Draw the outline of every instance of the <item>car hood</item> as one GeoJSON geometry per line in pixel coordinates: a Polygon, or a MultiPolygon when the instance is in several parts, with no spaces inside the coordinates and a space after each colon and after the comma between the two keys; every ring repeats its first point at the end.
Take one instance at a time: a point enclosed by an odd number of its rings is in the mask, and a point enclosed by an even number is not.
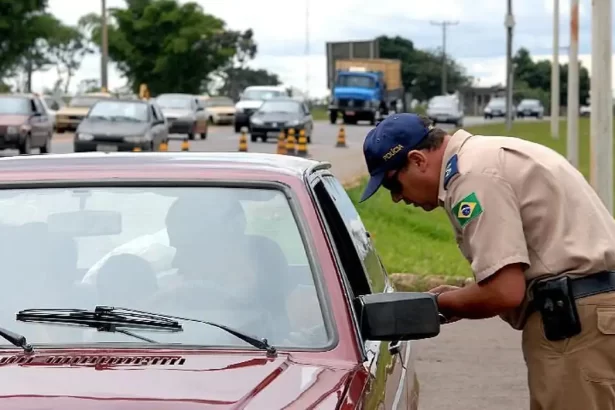
{"type": "Polygon", "coordinates": [[[161,110],[164,116],[167,117],[177,118],[184,117],[189,117],[193,114],[192,110],[186,109],[164,108],[161,109],[161,110]]]}
{"type": "Polygon", "coordinates": [[[22,125],[26,123],[29,117],[30,116],[24,115],[6,115],[0,114],[0,126],[18,126],[22,125]]]}
{"type": "Polygon", "coordinates": [[[344,367],[322,364],[312,364],[295,360],[291,355],[280,354],[277,358],[267,358],[264,352],[236,353],[202,352],[162,353],[140,351],[131,356],[107,350],[96,354],[82,352],[38,354],[34,356],[0,356],[2,381],[0,385],[0,407],[14,410],[55,409],[104,410],[157,409],[268,409],[281,408],[304,409],[325,401],[334,408],[354,370],[351,366],[344,367]]]}
{"type": "Polygon", "coordinates": [[[370,100],[375,95],[376,91],[375,89],[370,89],[355,87],[342,87],[336,86],[334,90],[334,97],[338,99],[347,99],[370,100]]]}
{"type": "Polygon", "coordinates": [[[252,118],[261,120],[267,122],[286,122],[295,120],[299,120],[302,118],[298,114],[292,113],[274,112],[269,113],[256,113],[252,118]]]}
{"type": "Polygon", "coordinates": [[[64,107],[57,111],[57,115],[76,115],[85,116],[88,112],[90,108],[91,107],[64,107]]]}
{"type": "Polygon", "coordinates": [[[78,127],[77,132],[91,134],[103,134],[109,136],[125,136],[142,135],[148,130],[148,124],[122,121],[91,120],[85,119],[78,127]]]}
{"type": "Polygon", "coordinates": [[[257,109],[263,104],[263,100],[240,100],[235,106],[236,109],[257,109]]]}

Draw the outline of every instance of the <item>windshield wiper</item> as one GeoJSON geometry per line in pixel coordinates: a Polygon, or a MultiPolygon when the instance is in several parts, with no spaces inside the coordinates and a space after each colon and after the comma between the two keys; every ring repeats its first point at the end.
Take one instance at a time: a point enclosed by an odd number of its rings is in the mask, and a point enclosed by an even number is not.
{"type": "Polygon", "coordinates": [[[81,326],[94,328],[102,332],[121,333],[151,343],[159,343],[154,340],[136,334],[126,329],[151,330],[173,332],[183,332],[182,326],[176,321],[153,314],[103,306],[97,306],[94,311],[79,309],[29,309],[20,311],[16,315],[16,320],[24,322],[31,322],[81,326]]]}
{"type": "Polygon", "coordinates": [[[25,336],[13,332],[3,328],[0,328],[0,336],[9,342],[16,347],[20,347],[25,351],[23,352],[29,354],[33,353],[33,349],[31,345],[27,341],[25,336]]]}
{"type": "Polygon", "coordinates": [[[175,320],[205,324],[223,330],[232,335],[261,350],[265,350],[269,356],[275,356],[277,352],[276,348],[269,344],[268,340],[264,338],[260,339],[256,337],[221,324],[197,319],[149,312],[126,308],[106,306],[96,306],[95,311],[75,309],[33,309],[23,310],[17,313],[16,317],[17,321],[62,324],[71,324],[92,327],[101,331],[121,333],[153,343],[158,343],[128,331],[125,328],[148,330],[172,331],[174,332],[183,331],[183,327],[175,320]]]}

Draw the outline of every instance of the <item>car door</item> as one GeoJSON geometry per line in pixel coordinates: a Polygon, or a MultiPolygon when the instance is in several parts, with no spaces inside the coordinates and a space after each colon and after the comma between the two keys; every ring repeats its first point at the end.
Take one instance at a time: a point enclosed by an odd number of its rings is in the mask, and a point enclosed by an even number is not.
{"type": "Polygon", "coordinates": [[[161,109],[156,103],[152,103],[152,106],[157,115],[157,119],[158,117],[162,123],[160,124],[161,128],[160,136],[161,142],[163,141],[167,141],[169,137],[169,124],[163,113],[161,109]]]}
{"type": "Polygon", "coordinates": [[[411,362],[411,342],[384,342],[363,340],[358,327],[358,306],[354,303],[355,298],[363,294],[387,292],[394,291],[379,257],[355,207],[339,180],[329,173],[325,172],[321,174],[312,181],[313,190],[318,203],[318,207],[331,238],[347,289],[348,304],[353,312],[358,341],[364,353],[364,365],[369,375],[363,396],[361,409],[400,409],[415,408],[418,398],[410,396],[415,390],[415,377],[411,362]]]}
{"type": "Polygon", "coordinates": [[[206,113],[203,106],[199,102],[198,98],[193,99],[193,110],[195,111],[195,115],[197,124],[197,133],[205,133],[207,126],[207,118],[206,113]]]}
{"type": "Polygon", "coordinates": [[[47,113],[42,103],[36,98],[31,98],[30,101],[33,112],[33,116],[31,119],[31,127],[32,145],[36,147],[44,145],[51,130],[51,124],[47,113]]]}

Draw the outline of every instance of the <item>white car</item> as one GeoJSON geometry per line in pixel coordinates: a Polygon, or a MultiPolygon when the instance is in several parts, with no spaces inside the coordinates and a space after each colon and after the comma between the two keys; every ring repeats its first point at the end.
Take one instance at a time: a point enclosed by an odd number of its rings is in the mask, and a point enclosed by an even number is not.
{"type": "Polygon", "coordinates": [[[456,95],[443,95],[434,97],[429,102],[426,112],[427,116],[431,119],[434,124],[441,123],[446,123],[453,124],[457,127],[462,127],[463,123],[464,113],[462,105],[456,95]]]}
{"type": "Polygon", "coordinates": [[[286,87],[280,86],[250,86],[245,89],[240,96],[240,100],[235,106],[235,111],[234,126],[235,132],[240,132],[242,127],[246,127],[249,128],[251,115],[259,108],[264,101],[273,98],[287,96],[291,96],[286,87]]]}

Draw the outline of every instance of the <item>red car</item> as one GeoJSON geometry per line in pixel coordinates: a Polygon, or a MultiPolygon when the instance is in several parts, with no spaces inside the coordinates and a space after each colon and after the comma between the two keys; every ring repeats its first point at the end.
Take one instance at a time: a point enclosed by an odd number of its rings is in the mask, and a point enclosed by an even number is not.
{"type": "Polygon", "coordinates": [[[86,153],[0,159],[0,237],[4,292],[0,305],[0,363],[0,409],[148,409],[417,409],[418,391],[411,340],[436,336],[441,326],[436,301],[430,294],[394,292],[369,236],[347,194],[326,163],[278,155],[235,153],[86,153]]]}

